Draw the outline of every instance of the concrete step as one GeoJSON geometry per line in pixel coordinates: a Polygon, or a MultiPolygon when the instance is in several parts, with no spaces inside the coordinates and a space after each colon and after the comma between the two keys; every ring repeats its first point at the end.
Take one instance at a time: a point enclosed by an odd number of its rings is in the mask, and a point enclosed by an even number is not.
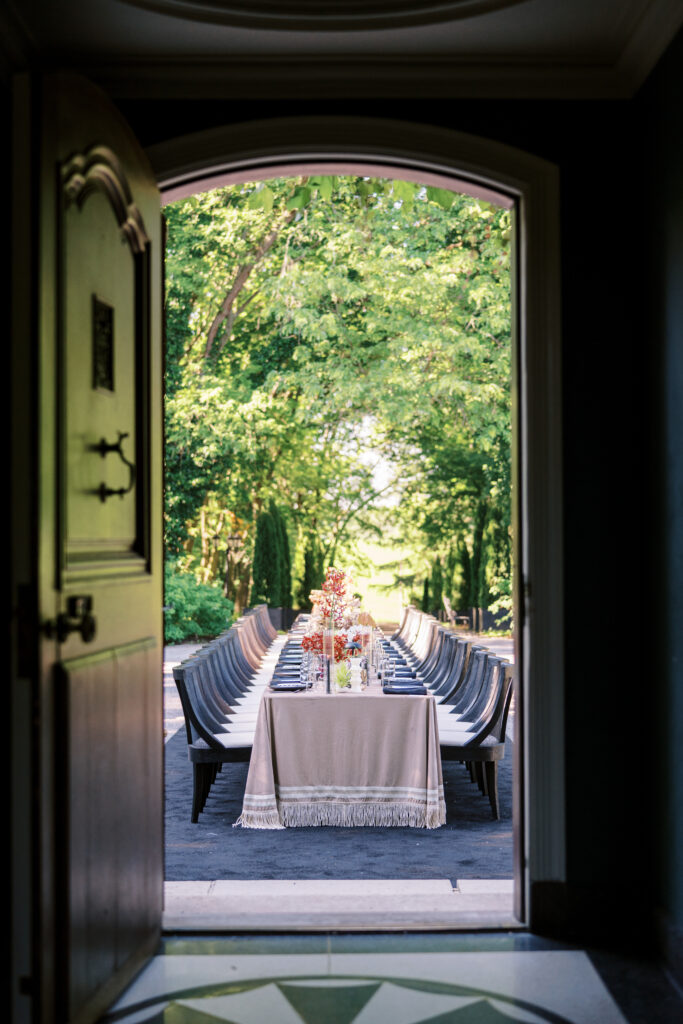
{"type": "Polygon", "coordinates": [[[309,930],[425,930],[487,928],[520,928],[513,914],[513,883],[509,880],[461,880],[454,889],[449,879],[405,880],[285,880],[227,880],[166,882],[163,926],[165,931],[268,930],[304,929],[309,930]]]}

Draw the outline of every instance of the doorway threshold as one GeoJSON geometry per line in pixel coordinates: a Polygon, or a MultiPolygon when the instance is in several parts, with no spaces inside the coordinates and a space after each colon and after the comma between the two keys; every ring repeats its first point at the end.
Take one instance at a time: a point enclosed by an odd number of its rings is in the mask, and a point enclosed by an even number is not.
{"type": "Polygon", "coordinates": [[[454,886],[449,879],[391,880],[283,880],[231,880],[166,882],[164,888],[164,908],[162,927],[165,932],[268,931],[428,931],[523,930],[524,926],[513,914],[513,881],[508,879],[461,879],[454,886]]]}

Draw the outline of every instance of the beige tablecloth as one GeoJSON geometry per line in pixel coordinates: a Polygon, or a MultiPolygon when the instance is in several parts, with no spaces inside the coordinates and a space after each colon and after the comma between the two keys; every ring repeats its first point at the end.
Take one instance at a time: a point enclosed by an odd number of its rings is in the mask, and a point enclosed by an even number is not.
{"type": "Polygon", "coordinates": [[[375,693],[330,695],[305,693],[277,694],[267,692],[260,703],[242,813],[236,824],[249,828],[274,829],[290,826],[399,826],[437,828],[446,821],[436,708],[433,696],[391,696],[375,693]]]}

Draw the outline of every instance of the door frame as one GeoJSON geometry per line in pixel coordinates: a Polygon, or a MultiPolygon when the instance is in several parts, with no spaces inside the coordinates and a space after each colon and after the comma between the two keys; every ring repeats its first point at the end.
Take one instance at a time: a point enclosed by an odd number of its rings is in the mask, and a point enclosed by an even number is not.
{"type": "Polygon", "coordinates": [[[147,148],[164,202],[223,185],[306,170],[310,173],[377,173],[439,184],[486,198],[491,192],[510,197],[514,208],[515,238],[512,284],[513,321],[513,374],[512,385],[516,643],[515,794],[515,913],[531,930],[556,930],[561,924],[561,900],[556,899],[566,880],[565,830],[563,504],[561,369],[559,177],[555,165],[515,148],[469,134],[407,122],[355,117],[298,117],[265,120],[221,127],[175,139],[147,148]]]}

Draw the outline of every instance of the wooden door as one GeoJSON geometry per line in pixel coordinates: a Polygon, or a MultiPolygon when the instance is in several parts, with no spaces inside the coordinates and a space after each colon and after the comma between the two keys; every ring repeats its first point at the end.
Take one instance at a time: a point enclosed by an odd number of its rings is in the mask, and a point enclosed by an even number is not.
{"type": "MultiPolygon", "coordinates": [[[[18,138],[14,159],[24,168],[31,201],[24,200],[27,274],[25,325],[35,365],[25,382],[35,442],[28,456],[33,476],[35,524],[28,541],[35,544],[36,640],[34,722],[30,737],[36,787],[33,821],[34,976],[30,985],[37,1007],[35,1019],[85,1023],[96,1019],[151,954],[159,938],[163,891],[162,772],[161,311],[160,203],[156,185],[143,153],[115,108],[88,82],[65,75],[18,84],[15,123],[23,116],[28,130],[18,138]]],[[[19,200],[17,230],[23,225],[19,200]]]]}

